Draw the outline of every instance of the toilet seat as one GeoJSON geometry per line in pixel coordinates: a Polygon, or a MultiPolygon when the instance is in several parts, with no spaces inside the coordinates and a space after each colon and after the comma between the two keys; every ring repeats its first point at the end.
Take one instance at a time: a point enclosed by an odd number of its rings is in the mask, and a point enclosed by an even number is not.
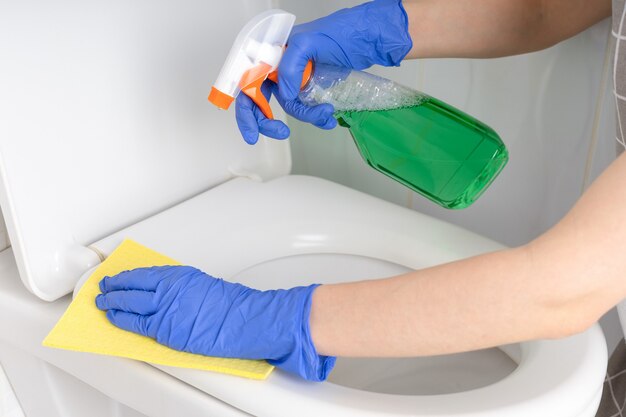
{"type": "MultiPolygon", "coordinates": [[[[413,268],[420,268],[502,248],[498,244],[457,227],[371,197],[339,185],[316,178],[299,176],[286,176],[263,184],[241,178],[230,181],[210,191],[147,220],[136,224],[94,244],[101,252],[110,253],[124,237],[130,237],[178,260],[198,267],[214,275],[230,278],[247,268],[270,260],[299,254],[330,253],[358,255],[391,262],[413,268]],[[248,201],[254,201],[254,210],[249,209],[248,201]]],[[[413,396],[373,393],[345,387],[328,382],[320,384],[309,383],[281,372],[275,372],[264,382],[193,370],[156,366],[161,370],[225,402],[254,415],[292,416],[296,409],[299,415],[382,415],[507,416],[550,415],[552,409],[560,416],[579,416],[585,408],[594,409],[600,398],[606,360],[606,348],[600,329],[596,325],[585,332],[562,340],[521,343],[518,369],[503,379],[489,386],[461,393],[426,396],[413,396]]],[[[307,277],[288,282],[254,281],[249,279],[241,283],[263,289],[305,284],[307,277]]]]}
{"type": "MultiPolygon", "coordinates": [[[[0,254],[0,311],[16,319],[0,322],[0,357],[7,344],[50,363],[95,387],[109,397],[152,416],[172,416],[172,406],[177,407],[177,415],[199,416],[211,411],[217,415],[300,416],[338,415],[343,416],[457,416],[504,417],[537,415],[593,417],[599,401],[606,363],[606,345],[598,325],[578,335],[562,340],[529,342],[520,345],[520,366],[507,377],[489,386],[455,394],[412,396],[372,393],[329,383],[310,383],[277,370],[265,381],[255,381],[232,376],[186,369],[159,367],[125,359],[42,348],[40,342],[67,305],[67,297],[51,304],[37,300],[18,283],[14,262],[8,271],[5,260],[12,257],[10,250],[0,254]],[[162,406],[151,403],[157,392],[162,406]]],[[[500,248],[498,244],[454,226],[318,178],[287,176],[261,184],[244,178],[233,180],[95,243],[103,253],[109,253],[127,236],[183,262],[195,265],[211,273],[218,269],[223,277],[238,276],[240,271],[272,259],[303,253],[348,253],[400,263],[403,258],[406,266],[420,267],[500,248]],[[266,230],[262,224],[251,230],[255,222],[277,225],[276,233],[257,239],[258,232],[266,230]],[[368,233],[379,238],[373,243],[364,241],[362,232],[369,223],[368,233]],[[255,216],[241,203],[248,199],[255,200],[255,216]],[[236,225],[240,227],[224,240],[214,237],[233,229],[236,225]],[[320,225],[327,225],[315,235],[309,234],[320,225]],[[240,231],[249,241],[240,242],[240,231]],[[420,235],[411,239],[412,229],[420,235]],[[298,216],[284,216],[291,212],[298,216]],[[222,211],[230,208],[228,215],[222,211]]],[[[246,281],[257,288],[275,286],[280,283],[246,281]]]]}

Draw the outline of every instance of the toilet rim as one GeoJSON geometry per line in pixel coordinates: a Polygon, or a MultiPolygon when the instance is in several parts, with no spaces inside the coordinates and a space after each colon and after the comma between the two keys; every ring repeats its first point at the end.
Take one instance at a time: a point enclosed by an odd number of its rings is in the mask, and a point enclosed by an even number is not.
{"type": "MultiPolygon", "coordinates": [[[[126,236],[183,262],[227,278],[261,263],[293,255],[324,253],[355,255],[386,261],[412,268],[420,268],[503,248],[496,243],[458,227],[322,179],[302,176],[286,176],[264,183],[258,183],[242,178],[235,179],[155,216],[131,226],[95,244],[103,253],[110,253],[126,236]],[[207,260],[206,253],[219,253],[220,257],[207,260]],[[254,216],[249,208],[249,201],[254,201],[254,216]],[[189,242],[190,237],[202,238],[201,242],[189,242]],[[428,253],[423,260],[417,259],[422,252],[428,253]],[[408,230],[419,232],[417,240],[408,230]],[[218,240],[202,236],[221,236],[218,240]]],[[[281,372],[275,372],[264,382],[193,370],[158,366],[162,370],[240,409],[256,415],[270,409],[273,416],[292,415],[294,408],[310,410],[312,416],[340,411],[348,416],[351,409],[361,415],[460,415],[501,416],[505,408],[510,410],[508,415],[543,415],[557,405],[563,416],[575,415],[595,398],[602,386],[606,364],[606,345],[600,329],[596,325],[585,332],[566,339],[521,343],[521,362],[514,372],[496,383],[470,391],[432,396],[405,396],[368,392],[329,383],[309,383],[281,372]]]]}
{"type": "Polygon", "coordinates": [[[511,374],[493,384],[463,392],[435,395],[399,395],[370,392],[335,384],[331,382],[311,383],[277,370],[267,380],[262,382],[214,373],[153,365],[169,374],[219,399],[253,415],[291,416],[295,407],[307,410],[303,415],[387,416],[398,415],[429,416],[437,415],[450,416],[510,417],[514,416],[545,415],[546,410],[559,410],[554,416],[576,416],[599,401],[606,364],[606,346],[599,326],[595,325],[585,332],[565,339],[549,341],[541,340],[519,344],[521,354],[518,366],[511,374]]]}
{"type": "MultiPolygon", "coordinates": [[[[430,416],[434,415],[451,416],[514,416],[543,415],[544,410],[557,409],[561,412],[555,416],[574,416],[598,398],[604,377],[604,365],[606,361],[606,346],[599,326],[595,325],[590,329],[578,335],[561,340],[524,342],[513,346],[519,346],[519,352],[511,353],[510,346],[499,347],[518,363],[518,367],[506,377],[490,385],[464,392],[434,395],[399,395],[371,392],[343,386],[330,382],[310,383],[277,370],[264,382],[225,375],[194,370],[151,365],[223,401],[257,416],[260,410],[271,410],[274,416],[293,415],[293,403],[312,411],[311,415],[334,415],[339,412],[343,415],[399,415],[430,416]],[[290,398],[289,404],[277,403],[275,398],[290,398]]],[[[242,270],[255,266],[248,263],[242,270]]],[[[325,247],[321,253],[330,253],[325,247]]]]}
{"type": "MultiPolygon", "coordinates": [[[[576,416],[582,410],[598,401],[604,377],[606,358],[606,348],[601,330],[596,325],[586,332],[566,339],[549,341],[543,340],[527,342],[500,348],[519,364],[517,368],[505,378],[483,387],[463,392],[435,395],[399,395],[371,392],[343,386],[328,381],[320,384],[307,382],[277,370],[264,382],[254,381],[217,374],[208,374],[192,370],[156,367],[234,406],[254,415],[262,415],[263,410],[271,410],[273,416],[293,415],[293,407],[297,406],[309,410],[310,415],[355,415],[474,416],[515,416],[544,415],[545,410],[560,410],[555,416],[576,416]],[[277,398],[290,400],[276,403],[277,398]],[[518,346],[520,351],[515,352],[513,348],[518,346]]],[[[314,253],[356,255],[345,247],[339,252],[320,245],[314,253]]],[[[249,263],[244,255],[242,261],[242,271],[254,267],[257,260],[249,263]]],[[[262,260],[259,264],[295,254],[291,252],[262,260]]],[[[270,239],[269,244],[277,241],[270,239]]]]}
{"type": "MultiPolygon", "coordinates": [[[[322,383],[310,383],[276,369],[267,380],[262,382],[213,373],[154,365],[167,373],[216,397],[225,402],[254,415],[293,416],[294,406],[308,411],[302,415],[388,416],[397,415],[430,416],[437,415],[450,417],[457,416],[504,417],[538,415],[545,415],[546,410],[556,410],[554,416],[577,416],[583,410],[594,406],[599,400],[604,377],[607,356],[603,333],[597,324],[583,333],[560,340],[540,340],[499,347],[518,363],[517,369],[502,379],[484,387],[462,392],[434,395],[401,395],[372,392],[344,386],[327,381],[322,383]],[[519,346],[519,352],[511,352],[511,347],[519,346]]],[[[327,249],[320,253],[329,253],[327,249]]]]}
{"type": "MultiPolygon", "coordinates": [[[[510,346],[499,347],[518,363],[517,369],[504,378],[487,386],[463,392],[434,395],[400,395],[371,392],[343,386],[328,381],[321,384],[307,383],[279,371],[273,373],[267,381],[260,383],[216,374],[202,375],[190,370],[173,369],[161,366],[157,367],[245,411],[255,414],[267,407],[277,415],[288,415],[294,409],[277,403],[272,399],[290,397],[290,402],[314,411],[310,415],[331,415],[339,410],[347,415],[354,411],[358,415],[397,415],[492,416],[514,416],[542,415],[547,410],[560,410],[558,416],[574,416],[599,399],[604,378],[606,359],[606,347],[600,326],[595,325],[586,332],[561,340],[541,340],[521,343],[512,346],[519,346],[519,356],[512,352],[510,346]],[[257,398],[254,405],[241,401],[241,397],[257,398]],[[226,383],[235,389],[220,389],[226,383]]],[[[336,253],[325,247],[320,253],[336,253]]],[[[340,253],[354,255],[345,250],[340,253]]]]}

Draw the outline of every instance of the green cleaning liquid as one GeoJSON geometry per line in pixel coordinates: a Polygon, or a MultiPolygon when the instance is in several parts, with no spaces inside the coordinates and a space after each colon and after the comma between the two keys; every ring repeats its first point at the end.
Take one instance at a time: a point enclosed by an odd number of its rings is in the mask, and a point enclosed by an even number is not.
{"type": "Polygon", "coordinates": [[[316,65],[311,79],[298,96],[306,104],[330,103],[334,105],[339,124],[349,129],[356,145],[364,159],[370,166],[444,207],[451,209],[461,209],[469,206],[485,191],[508,161],[508,153],[499,136],[488,126],[461,111],[438,100],[383,78],[363,72],[325,65],[316,65]]]}
{"type": "Polygon", "coordinates": [[[370,166],[446,208],[459,209],[469,206],[481,195],[502,169],[508,160],[507,150],[498,136],[492,129],[475,119],[434,98],[427,98],[419,104],[413,106],[373,111],[338,111],[336,117],[341,125],[348,128],[362,156],[370,166]]]}

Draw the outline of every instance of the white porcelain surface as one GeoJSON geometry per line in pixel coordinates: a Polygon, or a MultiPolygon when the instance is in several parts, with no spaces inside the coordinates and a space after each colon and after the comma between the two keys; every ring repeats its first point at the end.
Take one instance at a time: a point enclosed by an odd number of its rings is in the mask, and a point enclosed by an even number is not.
{"type": "MultiPolygon", "coordinates": [[[[183,263],[194,265],[214,275],[230,279],[247,267],[269,260],[289,256],[324,252],[357,255],[383,260],[410,268],[422,268],[502,248],[499,244],[461,228],[334,183],[314,177],[298,176],[284,176],[267,182],[257,182],[244,178],[234,179],[143,221],[134,224],[94,243],[95,247],[107,256],[126,237],[133,238],[183,263]]],[[[247,280],[243,283],[260,288],[281,284],[287,286],[307,281],[307,277],[292,277],[291,282],[247,280]]]]}
{"type": "Polygon", "coordinates": [[[207,101],[207,94],[239,29],[250,17],[268,8],[270,1],[245,1],[234,3],[231,12],[210,2],[194,0],[173,3],[166,1],[112,1],[80,4],[67,0],[52,3],[41,0],[27,0],[4,5],[0,14],[1,112],[0,137],[0,202],[23,280],[29,289],[42,299],[53,300],[71,291],[81,273],[99,260],[85,245],[233,177],[250,172],[264,179],[287,173],[291,167],[287,142],[263,141],[254,147],[243,143],[234,120],[234,111],[219,111],[207,101]]]}
{"type": "MultiPolygon", "coordinates": [[[[286,176],[264,183],[235,179],[94,244],[105,253],[110,253],[124,237],[129,237],[170,255],[179,261],[197,266],[209,273],[259,288],[278,288],[317,282],[347,281],[381,276],[376,272],[386,268],[389,274],[402,272],[403,268],[421,268],[501,248],[499,244],[457,227],[326,181],[312,177],[286,176]],[[337,266],[346,260],[325,261],[308,257],[318,253],[356,256],[370,258],[371,265],[362,272],[337,266]],[[272,267],[267,260],[281,260],[272,267]]],[[[517,416],[540,415],[548,410],[552,416],[592,416],[599,399],[606,365],[606,346],[601,331],[595,326],[583,334],[557,341],[539,341],[519,344],[519,366],[502,380],[478,389],[443,395],[399,395],[361,390],[331,383],[313,384],[280,372],[273,374],[265,383],[193,370],[159,367],[166,372],[252,415],[267,416],[312,415],[376,415],[517,416]]],[[[372,376],[377,365],[373,362],[364,367],[372,376]]],[[[356,363],[346,365],[354,370],[356,363]]],[[[387,383],[382,390],[392,389],[387,383]]]]}
{"type": "MultiPolygon", "coordinates": [[[[209,413],[237,416],[247,413],[260,416],[323,415],[385,415],[508,416],[540,415],[549,409],[550,415],[592,417],[598,404],[606,360],[606,349],[601,332],[595,327],[578,336],[556,341],[539,341],[520,345],[518,354],[506,351],[520,366],[502,380],[478,389],[455,394],[414,396],[365,391],[327,382],[322,384],[309,383],[278,371],[264,382],[205,372],[161,367],[166,372],[186,382],[178,385],[170,377],[140,363],[128,360],[42,348],[39,343],[68,305],[68,297],[53,303],[45,303],[26,293],[18,282],[11,251],[0,253],[0,315],[14,319],[0,321],[0,356],[17,365],[15,358],[32,355],[31,382],[41,389],[48,381],[56,386],[51,401],[77,388],[54,373],[39,374],[42,364],[51,363],[120,403],[152,416],[165,416],[175,403],[177,413],[193,416],[209,413]],[[19,348],[19,354],[4,348],[5,344],[19,348]]],[[[130,237],[186,263],[193,264],[209,272],[262,288],[297,285],[302,283],[371,278],[382,275],[400,273],[409,268],[419,268],[500,248],[499,244],[454,226],[332,183],[311,177],[286,176],[263,184],[244,179],[233,180],[96,243],[97,247],[108,254],[125,237],[130,237]],[[313,264],[307,264],[302,257],[312,257],[313,264]],[[354,255],[366,258],[354,264],[354,255]]],[[[39,409],[42,399],[37,400],[24,382],[21,386],[33,409],[39,409]]],[[[358,368],[373,370],[378,364],[371,363],[358,368]]],[[[347,385],[345,378],[337,383],[347,385]]]]}
{"type": "Polygon", "coordinates": [[[0,415],[4,417],[25,417],[23,412],[10,384],[5,372],[0,365],[0,415]]]}
{"type": "MultiPolygon", "coordinates": [[[[0,320],[0,362],[10,364],[9,376],[27,415],[31,417],[83,417],[90,406],[93,417],[107,417],[113,414],[123,417],[139,417],[137,412],[153,417],[170,417],[175,414],[196,417],[211,415],[239,417],[251,415],[202,392],[217,392],[239,403],[264,410],[257,415],[307,415],[306,404],[321,398],[327,398],[316,410],[323,407],[328,413],[311,415],[349,415],[356,410],[351,402],[360,391],[334,386],[329,383],[320,384],[308,383],[276,371],[267,381],[263,382],[198,371],[182,372],[179,376],[187,383],[175,383],[170,376],[144,363],[113,357],[78,353],[41,347],[40,342],[64,311],[70,301],[68,296],[50,304],[39,300],[27,292],[20,282],[11,249],[0,253],[0,313],[12,316],[14,320],[0,320]],[[339,391],[348,394],[329,398],[325,394],[329,388],[334,395],[339,391]]],[[[601,384],[600,369],[593,370],[600,378],[592,378],[588,372],[596,361],[603,359],[603,342],[598,329],[594,327],[581,335],[555,342],[544,342],[543,347],[553,347],[549,364],[538,363],[542,368],[556,371],[548,374],[548,380],[570,367],[566,381],[558,387],[541,392],[549,382],[543,380],[527,385],[535,390],[536,400],[523,404],[518,415],[504,408],[496,408],[486,413],[462,409],[451,415],[484,417],[489,415],[506,416],[544,415],[543,410],[551,416],[593,417],[598,399],[589,389],[595,379],[601,384]],[[566,400],[560,400],[552,407],[536,409],[532,406],[547,406],[553,394],[567,396],[566,400]],[[591,398],[587,408],[575,408],[577,402],[584,403],[591,398]],[[584,378],[584,384],[578,384],[578,378],[584,378]],[[576,358],[574,365],[569,361],[576,358]]],[[[356,407],[357,415],[377,415],[386,403],[380,400],[391,399],[400,406],[408,401],[400,396],[366,395],[367,402],[358,407],[372,409],[368,412],[356,407]]],[[[431,416],[440,414],[431,408],[436,397],[420,398],[419,409],[431,416]]],[[[504,400],[499,395],[486,397],[483,402],[504,400]]],[[[176,369],[165,369],[169,373],[177,373],[176,369]]],[[[445,396],[439,399],[455,399],[445,396]]],[[[501,405],[490,402],[495,407],[501,405]]]]}

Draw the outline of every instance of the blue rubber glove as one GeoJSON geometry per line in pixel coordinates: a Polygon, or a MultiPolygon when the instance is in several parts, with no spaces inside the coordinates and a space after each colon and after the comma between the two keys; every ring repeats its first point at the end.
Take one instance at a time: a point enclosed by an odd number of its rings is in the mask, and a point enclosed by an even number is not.
{"type": "MultiPolygon", "coordinates": [[[[310,61],[360,70],[376,64],[386,66],[398,66],[413,46],[408,30],[408,18],[400,0],[376,0],[348,9],[343,9],[325,17],[294,27],[288,41],[288,46],[278,68],[278,96],[274,87],[263,92],[269,100],[269,93],[273,93],[277,98],[279,103],[289,115],[324,129],[333,129],[337,123],[333,116],[334,110],[332,105],[326,104],[310,107],[304,105],[297,99],[305,66],[310,61]]],[[[240,94],[236,103],[238,127],[247,143],[256,143],[259,132],[272,138],[283,139],[290,135],[286,125],[279,121],[267,121],[258,109],[247,96],[240,94]]]]}
{"type": "Polygon", "coordinates": [[[125,271],[113,277],[105,277],[100,282],[101,293],[96,298],[96,306],[102,310],[107,310],[106,317],[117,327],[153,338],[158,342],[177,350],[210,356],[250,359],[264,359],[280,368],[312,381],[324,381],[335,364],[335,357],[319,356],[311,340],[309,328],[309,318],[312,294],[317,285],[281,290],[261,291],[212,277],[195,268],[187,266],[161,266],[125,271]]]}
{"type": "MultiPolygon", "coordinates": [[[[241,133],[245,141],[249,144],[254,144],[258,141],[259,133],[275,139],[285,139],[290,135],[290,130],[282,121],[269,119],[265,117],[253,101],[246,95],[242,93],[236,97],[236,120],[241,133]]],[[[335,127],[337,123],[333,116],[334,109],[332,105],[328,104],[323,104],[315,106],[306,106],[297,99],[293,100],[284,100],[277,94],[278,88],[276,84],[271,81],[267,80],[262,85],[261,90],[268,101],[273,94],[276,97],[279,103],[286,113],[300,120],[313,124],[318,127],[325,129],[331,129],[335,127]]]]}

